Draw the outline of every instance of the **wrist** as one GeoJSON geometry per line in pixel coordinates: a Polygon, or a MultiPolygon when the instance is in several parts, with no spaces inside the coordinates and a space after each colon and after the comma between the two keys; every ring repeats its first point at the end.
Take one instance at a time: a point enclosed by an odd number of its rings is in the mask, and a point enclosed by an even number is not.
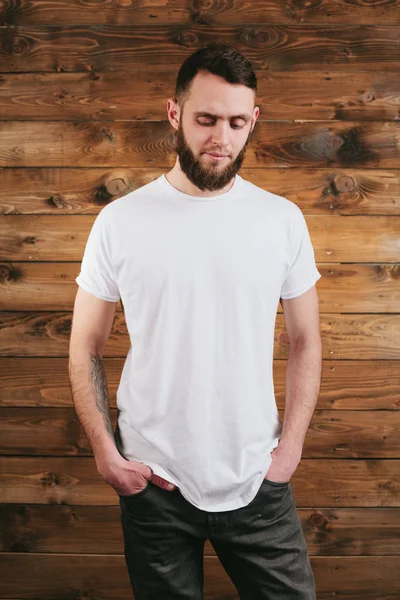
{"type": "Polygon", "coordinates": [[[114,444],[110,445],[101,447],[94,452],[94,455],[98,471],[109,471],[116,467],[120,466],[127,460],[123,458],[114,444]]]}
{"type": "Polygon", "coordinates": [[[286,454],[291,454],[297,456],[301,456],[302,453],[303,443],[297,441],[292,438],[285,438],[283,435],[280,439],[277,449],[284,450],[286,454]]]}

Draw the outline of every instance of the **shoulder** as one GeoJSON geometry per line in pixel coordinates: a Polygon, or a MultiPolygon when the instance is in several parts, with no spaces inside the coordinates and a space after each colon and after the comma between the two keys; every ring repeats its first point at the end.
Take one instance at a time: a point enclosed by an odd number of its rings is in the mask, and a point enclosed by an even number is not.
{"type": "Polygon", "coordinates": [[[294,222],[301,220],[303,215],[301,210],[296,203],[283,196],[258,186],[251,182],[241,177],[241,183],[243,191],[250,197],[257,200],[278,214],[283,221],[294,222]]]}

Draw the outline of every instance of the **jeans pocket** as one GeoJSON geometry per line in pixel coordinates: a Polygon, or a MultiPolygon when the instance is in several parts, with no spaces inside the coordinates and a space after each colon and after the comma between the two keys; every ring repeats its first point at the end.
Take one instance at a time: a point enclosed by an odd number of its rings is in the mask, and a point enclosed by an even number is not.
{"type": "Polygon", "coordinates": [[[282,487],[286,487],[289,485],[290,481],[284,482],[277,482],[264,478],[263,484],[264,482],[266,483],[273,486],[282,487]]]}
{"type": "Polygon", "coordinates": [[[132,494],[126,495],[120,495],[119,493],[119,498],[126,499],[130,499],[128,500],[134,499],[143,495],[150,489],[150,481],[148,481],[146,485],[143,489],[138,492],[132,494]]]}

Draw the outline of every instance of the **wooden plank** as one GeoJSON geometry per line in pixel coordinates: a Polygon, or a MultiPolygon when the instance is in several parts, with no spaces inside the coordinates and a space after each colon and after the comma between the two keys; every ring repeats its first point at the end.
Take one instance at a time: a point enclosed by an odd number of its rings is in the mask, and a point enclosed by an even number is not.
{"type": "MultiPolygon", "coordinates": [[[[358,411],[322,410],[318,408],[314,412],[303,448],[302,458],[380,458],[384,459],[400,458],[400,412],[386,411],[358,411]]],[[[0,455],[43,456],[92,456],[92,450],[74,408],[24,407],[0,407],[1,434],[0,443],[0,455]]],[[[112,424],[115,432],[117,418],[117,409],[111,408],[110,415],[112,424]]],[[[280,419],[284,422],[284,410],[280,410],[280,419]]]]}
{"type": "MultiPolygon", "coordinates": [[[[318,269],[322,276],[317,285],[320,313],[400,313],[400,296],[398,292],[399,268],[398,264],[355,264],[321,263],[317,262],[318,269]]],[[[14,263],[6,261],[0,264],[0,281],[3,285],[0,300],[0,310],[29,311],[73,310],[74,302],[78,287],[75,278],[81,268],[75,263],[22,262],[14,263]]],[[[116,310],[121,313],[123,307],[119,301],[116,310]]],[[[282,305],[278,304],[278,313],[282,313],[282,305]]]]}
{"type": "MultiPolygon", "coordinates": [[[[0,552],[53,553],[77,553],[97,554],[100,546],[103,554],[123,554],[123,538],[120,526],[120,506],[81,506],[18,504],[1,504],[0,509],[0,552]]],[[[400,508],[301,508],[297,510],[309,550],[310,556],[364,556],[393,555],[398,552],[398,541],[400,534],[400,508]]],[[[215,551],[210,541],[206,540],[204,554],[215,556],[215,551]]]]}
{"type": "MultiPolygon", "coordinates": [[[[95,555],[66,554],[62,553],[53,555],[49,554],[9,553],[0,556],[0,570],[8,575],[3,579],[0,594],[0,598],[24,598],[24,600],[64,600],[68,598],[80,599],[95,598],[101,598],[105,600],[132,600],[132,593],[125,561],[123,555],[108,555],[100,553],[95,555]],[[25,569],[22,565],[25,558],[25,569]]],[[[215,562],[216,558],[210,558],[215,562]]]]}
{"type": "Polygon", "coordinates": [[[268,69],[272,71],[288,71],[320,70],[329,65],[330,72],[336,69],[349,73],[365,70],[372,71],[395,70],[399,59],[399,25],[363,25],[353,22],[352,26],[336,24],[327,26],[318,24],[313,25],[241,24],[235,26],[202,24],[178,25],[119,25],[81,26],[67,25],[63,27],[48,25],[3,28],[3,35],[1,72],[115,70],[126,68],[137,70],[159,67],[176,71],[187,56],[216,39],[235,46],[252,62],[254,69],[268,69]]]}
{"type": "MultiPolygon", "coordinates": [[[[373,314],[349,315],[322,313],[320,320],[323,359],[378,360],[400,360],[400,349],[399,320],[396,315],[384,314],[373,314]]],[[[68,356],[72,313],[60,312],[12,312],[0,311],[0,356],[38,356],[45,357],[68,356]]],[[[105,357],[126,357],[130,344],[123,313],[116,313],[110,335],[105,348],[105,357]]],[[[283,314],[277,314],[275,330],[274,359],[287,359],[289,350],[289,340],[285,330],[283,314]]]]}
{"type": "Polygon", "coordinates": [[[311,23],[334,24],[391,24],[400,23],[399,4],[396,0],[389,3],[374,2],[370,3],[350,4],[344,0],[337,0],[333,3],[284,3],[280,0],[259,0],[255,3],[249,3],[244,0],[237,0],[222,7],[212,2],[194,4],[180,0],[168,0],[167,5],[163,3],[135,2],[128,0],[113,3],[102,2],[100,11],[98,3],[84,3],[68,0],[58,0],[56,4],[52,5],[42,0],[34,0],[28,3],[4,2],[0,12],[0,24],[5,25],[42,25],[48,23],[61,26],[76,25],[144,25],[165,24],[188,25],[195,24],[222,25],[262,23],[266,20],[271,24],[311,23]]]}
{"type": "MultiPolygon", "coordinates": [[[[0,167],[130,167],[133,163],[137,167],[145,167],[152,164],[161,167],[173,167],[176,157],[174,149],[175,130],[168,121],[150,122],[132,121],[128,122],[90,121],[61,122],[57,121],[0,121],[0,167]]],[[[396,121],[388,122],[337,121],[295,122],[261,122],[255,124],[243,164],[246,167],[326,167],[328,161],[332,167],[399,168],[400,123],[396,121]]]]}
{"type": "MultiPolygon", "coordinates": [[[[132,593],[124,555],[84,554],[7,553],[0,557],[1,569],[7,574],[1,594],[1,598],[32,600],[65,600],[65,598],[101,598],[105,600],[132,600],[132,593]]],[[[344,600],[398,600],[400,592],[400,581],[398,575],[400,564],[400,557],[393,556],[379,557],[310,557],[315,580],[318,600],[329,600],[336,595],[344,600]]],[[[204,562],[204,600],[239,600],[239,596],[232,582],[216,556],[206,556],[204,562]]]]}
{"type": "MultiPolygon", "coordinates": [[[[291,480],[297,507],[400,507],[400,459],[345,459],[309,458],[301,460],[291,480]]],[[[98,474],[94,457],[50,457],[46,456],[34,457],[0,456],[0,503],[32,504],[97,505],[112,506],[118,503],[118,496],[114,489],[98,474]]]]}
{"type": "MultiPolygon", "coordinates": [[[[392,411],[400,410],[400,370],[396,361],[352,360],[323,360],[320,392],[318,402],[318,409],[362,411],[367,410],[392,411]]],[[[68,358],[46,357],[3,357],[0,361],[0,407],[73,407],[68,372],[68,358]]],[[[110,404],[112,408],[116,408],[116,395],[125,359],[104,357],[104,365],[106,371],[110,404]]],[[[273,374],[276,403],[279,409],[284,409],[286,360],[273,360],[273,374]]]]}
{"type": "MultiPolygon", "coordinates": [[[[135,78],[129,70],[111,71],[95,73],[91,71],[72,73],[6,73],[1,78],[0,94],[1,120],[33,120],[37,121],[70,120],[92,120],[111,121],[123,119],[128,121],[135,120],[158,121],[167,119],[167,99],[174,95],[176,72],[169,69],[162,70],[149,68],[145,71],[135,72],[135,78]]],[[[368,71],[355,72],[350,78],[346,72],[324,69],[317,71],[284,71],[256,70],[257,84],[256,104],[260,110],[257,124],[263,121],[307,119],[324,121],[338,119],[342,121],[361,120],[392,121],[398,119],[398,108],[392,97],[400,95],[400,82],[397,70],[380,72],[368,71]]]]}
{"type": "MultiPolygon", "coordinates": [[[[98,214],[104,205],[148,183],[163,174],[167,170],[155,167],[131,168],[37,168],[33,167],[19,168],[0,168],[0,177],[3,184],[0,190],[0,214],[26,214],[79,215],[98,214]]],[[[332,168],[242,168],[239,173],[245,179],[264,189],[287,198],[298,205],[304,214],[337,215],[400,215],[400,201],[398,191],[400,187],[400,169],[345,169],[336,167],[332,168]]]]}
{"type": "MultiPolygon", "coordinates": [[[[318,264],[339,262],[348,263],[360,262],[365,263],[378,262],[396,263],[400,261],[400,246],[398,242],[400,227],[400,217],[391,216],[347,217],[332,215],[304,215],[307,223],[316,258],[318,264]]],[[[79,272],[80,265],[89,233],[95,219],[94,215],[71,216],[63,215],[7,215],[2,218],[0,235],[1,261],[76,261],[76,276],[79,272]]],[[[345,274],[338,270],[329,274],[340,279],[340,286],[348,292],[348,285],[345,274]]],[[[387,277],[378,265],[373,265],[380,282],[387,277]]],[[[394,278],[399,277],[395,268],[391,273],[394,278]]]]}
{"type": "Polygon", "coordinates": [[[400,580],[398,576],[400,557],[395,556],[389,557],[338,557],[329,558],[323,557],[311,558],[311,563],[315,578],[317,595],[318,600],[332,600],[332,597],[338,597],[342,600],[395,600],[399,598],[400,590],[400,580]]]}

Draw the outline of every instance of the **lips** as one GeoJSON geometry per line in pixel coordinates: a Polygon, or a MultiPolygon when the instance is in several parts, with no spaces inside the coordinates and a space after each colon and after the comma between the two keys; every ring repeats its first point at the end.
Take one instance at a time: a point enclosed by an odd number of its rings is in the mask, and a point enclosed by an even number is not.
{"type": "Polygon", "coordinates": [[[228,155],[215,154],[211,153],[207,153],[213,161],[214,163],[218,162],[222,162],[227,156],[228,155]]]}

